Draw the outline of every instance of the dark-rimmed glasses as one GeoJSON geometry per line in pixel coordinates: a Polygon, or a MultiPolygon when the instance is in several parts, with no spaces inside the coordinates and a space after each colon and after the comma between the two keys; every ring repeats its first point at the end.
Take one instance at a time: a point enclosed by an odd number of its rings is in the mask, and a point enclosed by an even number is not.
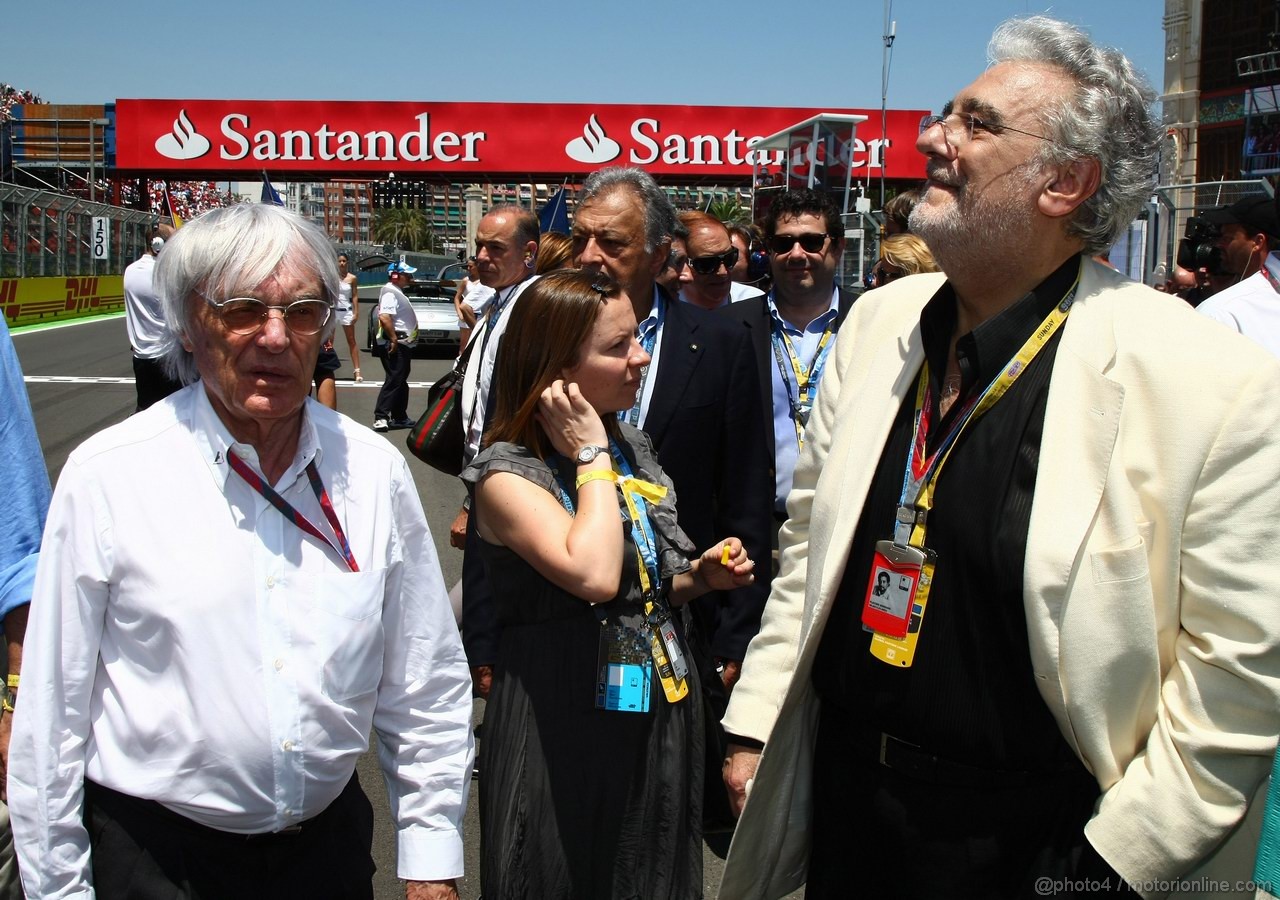
{"type": "Polygon", "coordinates": [[[823,233],[805,233],[799,235],[777,234],[770,238],[768,242],[769,248],[774,255],[783,255],[789,253],[797,242],[806,253],[818,253],[824,248],[830,235],[823,233]]]}
{"type": "Polygon", "coordinates": [[[255,334],[263,327],[271,310],[281,311],[285,325],[291,333],[301,336],[310,336],[319,333],[327,323],[332,311],[331,305],[322,300],[310,298],[295,301],[285,305],[269,305],[255,298],[237,297],[218,302],[197,291],[215,311],[221,321],[230,333],[245,336],[255,334]]]}
{"type": "Polygon", "coordinates": [[[735,247],[721,254],[698,257],[689,257],[688,264],[696,273],[704,275],[711,275],[716,273],[722,265],[728,270],[733,268],[739,258],[739,250],[735,247]]]}
{"type": "Polygon", "coordinates": [[[985,131],[996,136],[1004,132],[1012,132],[1059,144],[1055,139],[1039,134],[1019,129],[1008,125],[991,123],[972,113],[954,112],[944,115],[933,114],[922,117],[919,124],[919,132],[921,136],[935,125],[941,126],[945,141],[950,150],[955,151],[957,147],[954,137],[963,132],[966,142],[971,141],[975,131],[985,131]],[[949,123],[953,119],[957,121],[949,123]]]}

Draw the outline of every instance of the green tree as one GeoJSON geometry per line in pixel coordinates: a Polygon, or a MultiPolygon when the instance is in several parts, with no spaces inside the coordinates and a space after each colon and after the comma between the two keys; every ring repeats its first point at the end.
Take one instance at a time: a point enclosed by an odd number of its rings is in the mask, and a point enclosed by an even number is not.
{"type": "Polygon", "coordinates": [[[735,198],[722,198],[712,201],[707,208],[707,213],[716,218],[726,225],[737,225],[749,228],[751,221],[750,210],[745,207],[735,198]]]}
{"type": "Polygon", "coordinates": [[[402,249],[414,251],[438,252],[439,242],[431,227],[426,215],[422,210],[409,207],[385,208],[375,212],[373,226],[373,237],[375,241],[392,244],[402,249]]]}

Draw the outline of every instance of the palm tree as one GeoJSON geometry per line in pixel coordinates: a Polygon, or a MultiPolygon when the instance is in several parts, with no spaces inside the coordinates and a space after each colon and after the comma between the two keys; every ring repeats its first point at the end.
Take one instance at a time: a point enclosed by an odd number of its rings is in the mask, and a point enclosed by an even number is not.
{"type": "Polygon", "coordinates": [[[735,198],[724,198],[714,200],[708,204],[706,212],[726,225],[737,225],[745,227],[749,227],[751,223],[750,211],[735,198]]]}
{"type": "Polygon", "coordinates": [[[436,252],[439,243],[424,212],[418,208],[402,207],[400,208],[384,208],[375,213],[372,232],[375,241],[392,244],[405,250],[436,252]]]}

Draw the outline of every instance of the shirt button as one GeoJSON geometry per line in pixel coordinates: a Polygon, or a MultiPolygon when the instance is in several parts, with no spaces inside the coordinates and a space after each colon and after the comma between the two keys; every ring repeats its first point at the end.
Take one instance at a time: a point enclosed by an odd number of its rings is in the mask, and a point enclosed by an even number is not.
{"type": "Polygon", "coordinates": [[[294,743],[290,740],[285,740],[282,744],[282,749],[287,752],[294,750],[294,743]]]}
{"type": "Polygon", "coordinates": [[[284,660],[277,658],[274,662],[274,667],[276,671],[282,670],[284,666],[284,660]]]}
{"type": "Polygon", "coordinates": [[[266,581],[266,585],[269,589],[274,587],[275,583],[275,579],[274,576],[268,576],[266,581]]]}

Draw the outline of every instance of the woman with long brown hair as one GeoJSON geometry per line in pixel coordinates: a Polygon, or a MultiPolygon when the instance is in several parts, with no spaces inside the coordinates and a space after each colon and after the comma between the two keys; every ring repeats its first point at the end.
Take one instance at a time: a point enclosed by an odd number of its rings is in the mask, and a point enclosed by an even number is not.
{"type": "Polygon", "coordinates": [[[504,629],[486,714],[481,809],[483,893],[491,900],[519,897],[684,898],[702,896],[701,798],[704,772],[699,684],[685,645],[679,607],[708,590],[727,590],[751,582],[753,565],[736,537],[720,541],[699,556],[676,523],[675,496],[645,434],[618,420],[617,412],[631,408],[648,356],[637,342],[633,305],[612,280],[573,270],[546,275],[523,293],[505,334],[495,382],[496,413],[483,450],[462,476],[472,491],[481,549],[504,629]]]}

